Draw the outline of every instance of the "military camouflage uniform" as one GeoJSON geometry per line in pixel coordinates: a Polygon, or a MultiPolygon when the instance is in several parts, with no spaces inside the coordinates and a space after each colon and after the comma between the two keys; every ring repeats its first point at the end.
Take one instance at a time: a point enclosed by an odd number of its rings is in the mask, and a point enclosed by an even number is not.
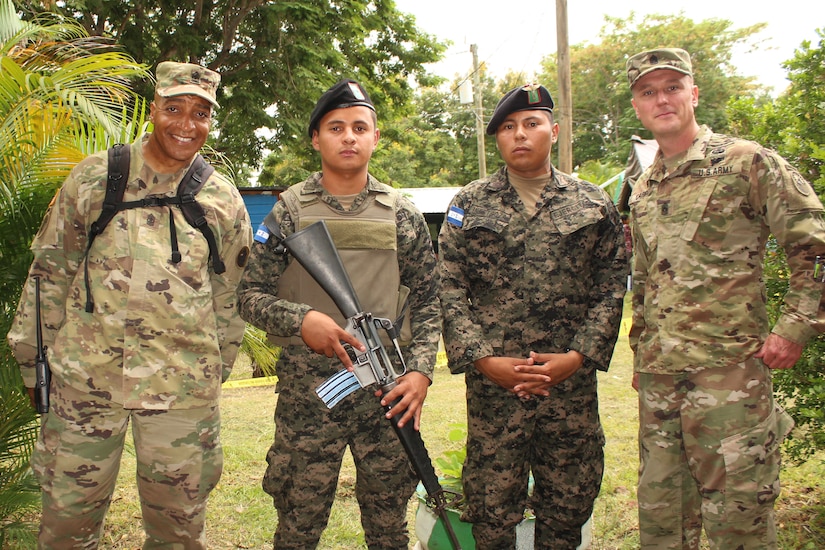
{"type": "MultiPolygon", "coordinates": [[[[263,481],[264,490],[272,496],[279,518],[274,540],[275,548],[314,548],[326,525],[334,498],[343,454],[348,444],[357,468],[356,495],[360,506],[367,545],[371,548],[406,549],[408,545],[405,516],[408,502],[418,482],[402,447],[371,388],[356,391],[330,410],[314,392],[319,385],[342,368],[340,360],[316,354],[304,345],[290,345],[283,348],[278,364],[278,399],[275,417],[275,440],[267,455],[268,466],[263,481]]],[[[435,258],[424,218],[407,199],[399,196],[396,206],[397,253],[401,283],[411,288],[409,310],[412,329],[412,343],[403,351],[408,370],[420,372],[431,378],[438,345],[440,318],[436,289],[435,258]]],[[[239,289],[241,315],[248,321],[276,336],[299,336],[302,322],[310,306],[278,298],[279,280],[293,258],[278,251],[278,240],[270,237],[266,243],[254,242],[249,266],[239,289]]],[[[304,182],[303,193],[316,194],[334,211],[344,212],[339,202],[322,187],[320,171],[304,182]]],[[[357,211],[365,202],[385,193],[387,188],[370,176],[366,187],[354,200],[349,211],[357,211]]],[[[295,232],[294,223],[282,200],[272,210],[285,237],[295,232]]],[[[354,273],[355,266],[346,266],[349,273],[354,273]]],[[[357,224],[359,216],[347,217],[357,224]]]]}
{"type": "Polygon", "coordinates": [[[808,182],[781,157],[755,143],[718,134],[703,126],[690,148],[668,173],[661,154],[636,184],[630,201],[634,239],[633,300],[634,310],[630,341],[639,378],[641,467],[638,493],[642,548],[697,548],[703,524],[714,548],[768,548],[776,546],[773,504],[779,492],[780,443],[793,425],[790,417],[773,403],[770,370],[754,356],[770,333],[762,271],[769,233],[786,252],[792,274],[783,313],[772,331],[799,344],[825,328],[823,284],[812,279],[816,255],[825,256],[825,228],[822,205],[808,182]]]}
{"type": "MultiPolygon", "coordinates": [[[[196,198],[205,209],[227,271],[217,276],[209,266],[209,246],[200,231],[187,224],[178,208],[148,207],[120,211],[95,241],[88,256],[89,282],[95,305],[93,313],[85,312],[84,256],[89,228],[100,214],[108,169],[106,151],[86,158],[75,167],[58,194],[32,244],[34,261],[8,338],[28,387],[34,386],[35,338],[34,275],[41,275],[42,325],[52,371],[50,411],[46,417],[31,461],[43,489],[43,514],[40,545],[44,548],[95,548],[115,484],[128,423],[131,419],[148,549],[179,542],[186,548],[204,548],[203,527],[206,498],[219,479],[222,466],[218,404],[222,380],[229,376],[245,327],[237,313],[235,292],[251,243],[251,225],[238,190],[217,173],[210,177],[196,198]],[[174,210],[176,232],[182,261],[171,263],[170,210],[174,210]]],[[[186,168],[173,175],[156,174],[143,163],[142,144],[148,135],[131,145],[130,177],[124,200],[136,200],[149,195],[174,195],[186,168]]]]}
{"type": "Polygon", "coordinates": [[[505,167],[493,176],[466,185],[455,197],[438,239],[444,338],[451,372],[465,372],[469,423],[467,457],[464,468],[464,485],[469,507],[463,519],[474,523],[473,532],[478,548],[515,548],[515,528],[528,504],[528,474],[532,470],[536,485],[530,505],[536,513],[536,548],[574,548],[579,544],[582,527],[590,517],[602,478],[604,437],[599,420],[596,371],[608,369],[619,326],[627,272],[627,261],[621,220],[611,200],[596,186],[556,171],[542,194],[535,216],[529,217],[515,189],[509,184],[505,167]],[[564,353],[570,348],[586,356],[583,364],[574,375],[550,389],[551,396],[521,400],[485,377],[472,364],[485,356],[527,357],[530,350],[542,353],[564,353]],[[463,221],[454,223],[456,213],[463,212],[463,221]]]}

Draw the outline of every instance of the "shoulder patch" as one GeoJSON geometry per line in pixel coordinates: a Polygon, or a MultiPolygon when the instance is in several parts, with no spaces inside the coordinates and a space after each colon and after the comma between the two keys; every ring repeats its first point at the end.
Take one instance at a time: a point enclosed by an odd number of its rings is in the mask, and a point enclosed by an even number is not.
{"type": "Polygon", "coordinates": [[[808,196],[811,194],[812,188],[811,186],[795,168],[791,168],[791,177],[793,181],[794,186],[799,193],[804,196],[808,196]]]}
{"type": "Polygon", "coordinates": [[[457,227],[463,227],[464,210],[455,206],[451,206],[448,213],[447,217],[447,221],[453,225],[457,227]]]}
{"type": "Polygon", "coordinates": [[[256,242],[265,243],[267,242],[270,236],[270,231],[264,223],[261,223],[258,228],[254,236],[254,239],[256,242]]]}

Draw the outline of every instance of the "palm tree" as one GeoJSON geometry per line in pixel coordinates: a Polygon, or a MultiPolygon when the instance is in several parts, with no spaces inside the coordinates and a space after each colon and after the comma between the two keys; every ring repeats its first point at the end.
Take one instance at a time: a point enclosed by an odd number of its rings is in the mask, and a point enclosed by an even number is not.
{"type": "MultiPolygon", "coordinates": [[[[90,37],[75,22],[47,15],[26,23],[20,19],[11,0],[0,0],[0,334],[5,335],[8,331],[31,259],[28,246],[40,223],[50,199],[74,165],[88,154],[116,142],[130,141],[143,124],[144,104],[129,88],[129,79],[149,77],[148,70],[104,40],[90,37]]],[[[28,467],[30,453],[38,428],[35,415],[23,392],[19,370],[4,337],[0,343],[0,511],[0,548],[13,543],[29,548],[34,540],[33,518],[39,503],[38,489],[28,467]]]]}

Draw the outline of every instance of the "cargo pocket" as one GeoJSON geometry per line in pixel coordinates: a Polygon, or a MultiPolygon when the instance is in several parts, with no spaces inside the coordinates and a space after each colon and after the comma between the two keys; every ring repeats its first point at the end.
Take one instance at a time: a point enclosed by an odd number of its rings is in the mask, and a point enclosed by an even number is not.
{"type": "Polygon", "coordinates": [[[262,480],[262,489],[273,498],[276,507],[283,510],[289,509],[289,504],[287,496],[288,490],[289,476],[285,472],[295,471],[290,468],[291,459],[291,455],[283,452],[278,453],[276,447],[277,444],[273,444],[267,452],[266,460],[268,465],[262,480]]]}
{"type": "Polygon", "coordinates": [[[764,510],[772,506],[779,493],[780,445],[793,426],[793,421],[783,409],[776,407],[772,413],[761,423],[743,432],[722,440],[721,445],[725,466],[724,521],[731,522],[749,521],[762,515],[764,510]]]}

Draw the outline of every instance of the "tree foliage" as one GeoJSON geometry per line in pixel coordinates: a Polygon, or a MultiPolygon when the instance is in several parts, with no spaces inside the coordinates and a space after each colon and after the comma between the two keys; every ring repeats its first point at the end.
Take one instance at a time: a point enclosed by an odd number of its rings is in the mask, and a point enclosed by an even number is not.
{"type": "MultiPolygon", "coordinates": [[[[33,13],[52,8],[74,18],[93,36],[113,36],[137,61],[153,66],[164,60],[197,62],[221,73],[223,82],[217,99],[221,105],[216,117],[219,136],[214,145],[237,165],[259,166],[266,150],[276,150],[306,135],[306,122],[318,96],[342,76],[352,77],[363,83],[381,112],[402,113],[409,105],[413,82],[430,86],[438,80],[424,71],[423,64],[436,61],[446,47],[416,28],[413,18],[398,11],[393,0],[219,0],[192,2],[181,0],[27,0],[21,3],[33,13]]],[[[151,98],[153,84],[147,79],[140,90],[144,97],[151,98]]]]}
{"type": "Polygon", "coordinates": [[[732,98],[728,106],[732,126],[737,134],[754,140],[776,150],[798,168],[805,178],[812,183],[820,196],[825,196],[825,105],[825,32],[820,28],[818,46],[806,40],[796,51],[793,58],[782,65],[788,70],[789,88],[774,103],[762,97],[741,96],[732,98]]]}
{"type": "MultiPolygon", "coordinates": [[[[371,168],[378,174],[386,174],[386,182],[401,187],[459,186],[479,178],[479,146],[477,120],[478,116],[475,103],[461,104],[458,90],[465,78],[456,78],[446,89],[426,88],[419,91],[413,99],[413,116],[391,118],[384,122],[380,122],[384,145],[377,150],[371,168]]],[[[496,146],[495,136],[486,135],[486,125],[492,115],[498,100],[509,90],[528,81],[524,73],[512,72],[497,81],[489,76],[483,64],[479,68],[479,89],[473,92],[482,96],[481,131],[483,135],[486,174],[496,172],[503,163],[496,146]]],[[[471,73],[466,79],[474,79],[471,73]]]]}
{"type": "MultiPolygon", "coordinates": [[[[651,137],[638,121],[633,110],[625,69],[626,59],[635,53],[667,44],[678,45],[691,53],[695,80],[700,89],[700,101],[696,116],[700,124],[707,124],[716,131],[725,132],[728,128],[725,106],[729,97],[754,93],[758,88],[753,79],[737,75],[731,63],[731,53],[734,47],[744,45],[750,37],[765,27],[764,22],[740,29],[733,29],[730,20],[712,19],[695,22],[683,15],[647,15],[640,22],[632,12],[627,19],[606,17],[597,42],[571,45],[570,54],[574,133],[573,142],[574,167],[586,161],[608,159],[622,164],[626,161],[630,148],[629,138],[634,134],[647,139],[651,137]]],[[[552,90],[558,89],[556,55],[550,55],[543,62],[539,80],[552,90]]]]}
{"type": "MultiPolygon", "coordinates": [[[[626,163],[632,134],[650,137],[635,117],[625,73],[626,58],[633,53],[665,43],[679,44],[693,53],[696,80],[700,87],[699,120],[718,131],[726,131],[729,125],[725,107],[729,97],[753,97],[758,94],[771,101],[751,79],[737,75],[730,61],[732,49],[747,43],[751,36],[763,28],[761,24],[733,31],[731,21],[712,19],[697,23],[681,15],[655,15],[639,20],[632,13],[627,19],[607,18],[598,44],[578,44],[571,47],[574,123],[574,167],[587,172],[595,161],[617,174],[626,163]]],[[[478,177],[478,163],[475,116],[472,105],[459,105],[457,90],[461,81],[457,78],[446,90],[423,88],[413,99],[412,114],[381,113],[379,124],[383,137],[373,159],[372,170],[391,183],[402,186],[462,185],[478,177]]],[[[530,80],[524,73],[511,73],[496,81],[487,76],[482,65],[481,74],[484,126],[490,118],[497,102],[505,92],[530,80]]],[[[553,91],[557,89],[557,69],[554,55],[544,60],[537,80],[553,91]]],[[[491,173],[502,165],[493,137],[485,136],[487,173],[491,173]]],[[[317,170],[317,159],[300,166],[303,171],[317,170]]],[[[278,152],[278,159],[288,159],[287,153],[278,152]]],[[[295,147],[306,147],[303,142],[295,147]]]]}
{"type": "MultiPolygon", "coordinates": [[[[479,178],[479,167],[476,108],[474,104],[461,104],[457,90],[461,81],[457,79],[445,90],[430,88],[421,90],[413,100],[413,116],[386,120],[383,126],[383,145],[376,153],[373,165],[376,172],[386,174],[385,182],[401,187],[460,186],[479,178]]],[[[482,67],[479,77],[481,84],[482,104],[487,112],[493,112],[489,106],[498,100],[500,87],[492,79],[485,75],[482,67]]],[[[494,170],[499,161],[494,138],[484,134],[485,161],[488,173],[494,170]]]]}
{"type": "Polygon", "coordinates": [[[819,45],[814,45],[805,40],[795,54],[794,58],[785,63],[791,85],[790,92],[780,99],[780,103],[787,108],[786,124],[781,134],[784,141],[784,154],[797,160],[797,166],[808,180],[812,182],[821,197],[825,197],[825,172],[822,168],[825,164],[825,30],[818,29],[819,45]]]}

